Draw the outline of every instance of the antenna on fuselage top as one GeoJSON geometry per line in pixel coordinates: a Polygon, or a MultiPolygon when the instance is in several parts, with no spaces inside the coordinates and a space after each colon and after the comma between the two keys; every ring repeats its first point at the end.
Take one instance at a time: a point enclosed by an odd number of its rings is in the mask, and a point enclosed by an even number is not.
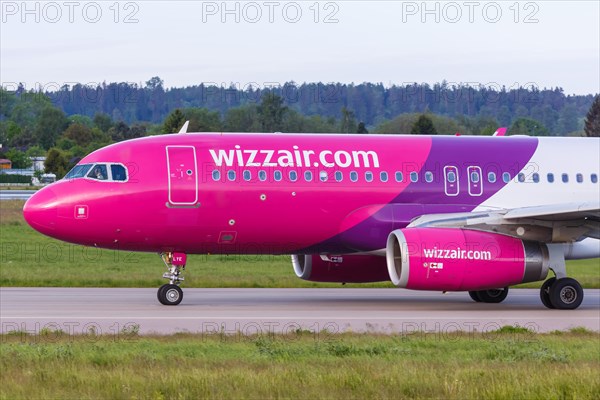
{"type": "Polygon", "coordinates": [[[189,121],[190,120],[186,121],[179,131],[178,133],[180,134],[184,134],[188,132],[187,131],[189,125],[189,121]]]}

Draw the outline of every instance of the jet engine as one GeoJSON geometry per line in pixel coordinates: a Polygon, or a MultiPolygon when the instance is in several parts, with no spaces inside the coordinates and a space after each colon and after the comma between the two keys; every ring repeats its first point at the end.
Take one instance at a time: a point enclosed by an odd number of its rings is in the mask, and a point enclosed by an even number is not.
{"type": "Polygon", "coordinates": [[[521,240],[510,236],[488,232],[453,228],[407,228],[393,231],[388,237],[386,249],[387,266],[390,278],[396,286],[409,289],[451,291],[475,291],[507,287],[521,283],[537,281],[545,279],[549,269],[549,254],[547,246],[542,243],[521,240]]]}
{"type": "Polygon", "coordinates": [[[367,255],[345,255],[327,256],[315,254],[309,254],[305,255],[292,255],[292,262],[295,274],[300,278],[305,280],[319,282],[362,283],[384,281],[389,281],[388,269],[386,263],[386,258],[381,256],[367,255]]]}

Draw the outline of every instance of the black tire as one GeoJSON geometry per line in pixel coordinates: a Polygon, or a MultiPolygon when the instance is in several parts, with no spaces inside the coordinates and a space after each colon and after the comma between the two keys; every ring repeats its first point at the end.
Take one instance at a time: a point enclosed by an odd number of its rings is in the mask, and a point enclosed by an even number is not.
{"type": "Polygon", "coordinates": [[[182,289],[178,286],[173,284],[168,284],[161,287],[158,292],[159,300],[163,305],[174,306],[180,304],[183,298],[183,293],[182,289]]]}
{"type": "Polygon", "coordinates": [[[550,298],[550,288],[557,278],[553,277],[544,282],[540,289],[540,297],[542,302],[544,306],[550,309],[555,309],[554,305],[551,303],[550,298]]]}
{"type": "Polygon", "coordinates": [[[557,279],[551,286],[549,291],[551,304],[557,309],[568,309],[570,310],[578,308],[581,304],[583,300],[583,290],[580,284],[575,279],[569,278],[563,278],[561,279],[557,279]]]}
{"type": "Polygon", "coordinates": [[[493,289],[478,291],[477,295],[481,302],[488,303],[499,303],[505,300],[508,294],[509,287],[506,287],[502,289],[493,289]]]}
{"type": "Polygon", "coordinates": [[[473,301],[477,302],[481,302],[481,300],[478,295],[479,292],[477,291],[468,291],[469,295],[473,301]]]}
{"type": "Polygon", "coordinates": [[[157,298],[160,303],[164,305],[165,304],[163,301],[163,296],[161,292],[165,289],[165,287],[169,286],[169,284],[165,284],[160,287],[159,288],[157,292],[157,298]]]}

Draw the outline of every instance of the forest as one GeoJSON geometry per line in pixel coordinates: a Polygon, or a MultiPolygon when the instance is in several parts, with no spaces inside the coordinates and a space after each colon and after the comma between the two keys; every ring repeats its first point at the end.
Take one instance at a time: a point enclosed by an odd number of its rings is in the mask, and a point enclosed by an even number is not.
{"type": "Polygon", "coordinates": [[[166,88],[160,77],[153,77],[143,84],[125,83],[105,83],[94,85],[64,85],[53,90],[27,90],[22,86],[0,88],[0,158],[10,158],[14,168],[28,168],[31,156],[47,156],[46,170],[61,176],[83,156],[96,149],[114,142],[150,135],[176,132],[186,120],[190,121],[189,131],[412,134],[439,134],[490,135],[500,126],[509,127],[508,134],[522,134],[540,136],[599,136],[600,103],[598,95],[565,95],[561,88],[539,89],[533,85],[511,88],[488,86],[457,85],[448,83],[391,85],[387,87],[380,83],[345,84],[339,83],[286,83],[279,85],[223,85],[207,83],[181,88],[166,88]]]}

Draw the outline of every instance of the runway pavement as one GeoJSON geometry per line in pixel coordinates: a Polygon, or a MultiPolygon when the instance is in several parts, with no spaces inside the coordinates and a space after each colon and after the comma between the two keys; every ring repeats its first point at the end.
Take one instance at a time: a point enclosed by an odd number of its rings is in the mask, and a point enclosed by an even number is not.
{"type": "Polygon", "coordinates": [[[3,200],[26,200],[30,198],[36,191],[37,190],[7,190],[3,189],[1,190],[0,191],[0,201],[3,200]]]}
{"type": "Polygon", "coordinates": [[[141,334],[158,333],[194,332],[208,334],[220,332],[231,335],[266,334],[273,332],[293,332],[298,329],[331,333],[347,331],[361,332],[404,333],[423,331],[441,334],[458,330],[469,332],[491,332],[505,325],[524,326],[536,332],[544,332],[580,327],[600,332],[600,289],[588,289],[581,307],[576,310],[548,310],[541,304],[538,289],[513,289],[502,304],[485,304],[472,302],[467,293],[416,292],[398,289],[212,289],[184,288],[184,300],[179,306],[163,306],[158,303],[155,289],[109,288],[0,288],[0,320],[2,333],[25,331],[35,335],[44,330],[60,330],[72,334],[95,332],[113,335],[136,326],[141,334]]]}

